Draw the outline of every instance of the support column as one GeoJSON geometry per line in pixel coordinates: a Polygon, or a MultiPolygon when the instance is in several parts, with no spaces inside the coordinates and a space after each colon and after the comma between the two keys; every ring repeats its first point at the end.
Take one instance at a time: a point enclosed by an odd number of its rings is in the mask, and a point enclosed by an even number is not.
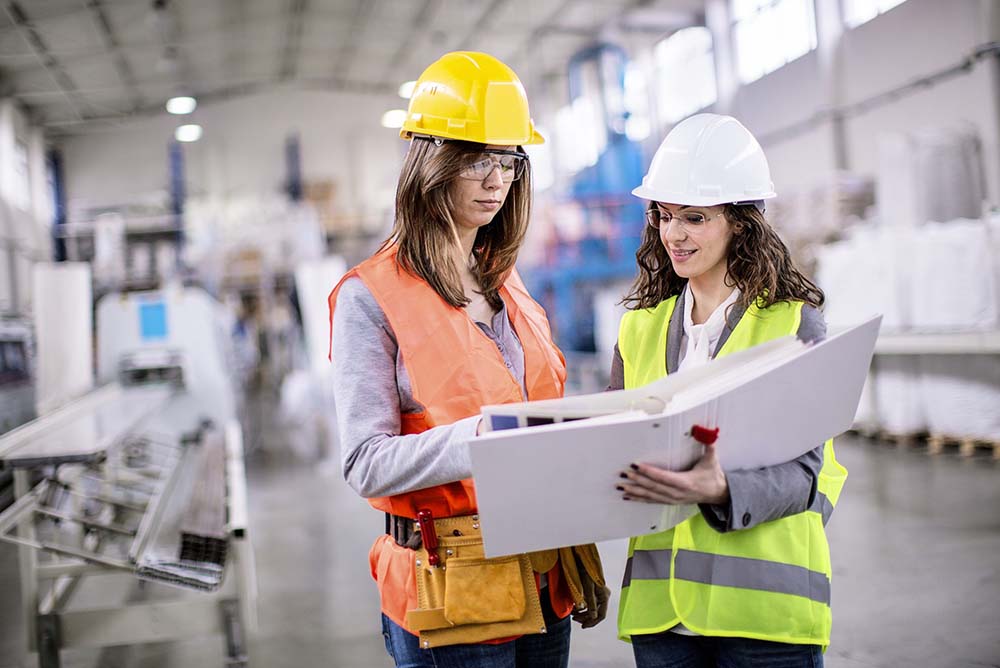
{"type": "MultiPolygon", "coordinates": [[[[990,72],[991,90],[988,96],[983,96],[993,108],[994,127],[992,137],[984,137],[985,151],[988,160],[992,163],[988,169],[993,171],[993,188],[987,186],[986,195],[993,207],[1000,206],[1000,56],[994,56],[985,63],[990,72]]],[[[981,10],[981,43],[1000,42],[1000,4],[994,0],[980,0],[981,10]]]]}
{"type": "Polygon", "coordinates": [[[838,171],[850,170],[850,162],[846,131],[846,120],[837,110],[845,104],[842,37],[844,28],[840,2],[829,2],[817,0],[814,3],[816,17],[817,35],[817,56],[820,78],[826,85],[824,107],[832,112],[829,119],[835,166],[838,171]]]}
{"type": "Polygon", "coordinates": [[[715,107],[716,112],[722,114],[732,114],[736,95],[740,85],[737,73],[736,54],[732,37],[731,16],[729,8],[729,0],[707,0],[705,4],[705,23],[712,34],[718,98],[715,107]]]}

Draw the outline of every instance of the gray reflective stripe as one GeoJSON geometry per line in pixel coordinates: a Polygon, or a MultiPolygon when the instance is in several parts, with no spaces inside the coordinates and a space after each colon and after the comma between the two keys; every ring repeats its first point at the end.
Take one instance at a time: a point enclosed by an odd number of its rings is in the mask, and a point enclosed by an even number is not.
{"type": "Polygon", "coordinates": [[[826,575],[803,567],[770,561],[679,550],[675,560],[674,578],[678,579],[720,586],[726,586],[801,596],[826,605],[830,605],[830,581],[826,575]]]}
{"type": "Polygon", "coordinates": [[[667,580],[670,575],[670,567],[672,550],[666,549],[662,550],[635,550],[632,557],[627,560],[622,587],[628,586],[633,578],[640,579],[667,580]]]}
{"type": "Polygon", "coordinates": [[[835,508],[826,495],[821,492],[817,492],[816,496],[812,504],[807,510],[816,512],[821,514],[824,526],[827,524],[835,508]]]}

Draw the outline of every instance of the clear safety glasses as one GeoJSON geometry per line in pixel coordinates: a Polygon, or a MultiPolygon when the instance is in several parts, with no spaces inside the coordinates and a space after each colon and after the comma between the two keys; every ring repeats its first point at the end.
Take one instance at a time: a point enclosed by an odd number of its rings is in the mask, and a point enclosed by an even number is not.
{"type": "MultiPolygon", "coordinates": [[[[479,153],[468,155],[469,162],[459,173],[459,177],[473,180],[484,181],[492,174],[494,169],[498,169],[503,182],[508,183],[518,180],[523,175],[529,156],[525,153],[517,150],[483,149],[479,153]]],[[[442,138],[423,135],[412,135],[413,139],[428,141],[440,147],[446,140],[442,138]]]]}
{"type": "Polygon", "coordinates": [[[676,216],[668,211],[662,210],[654,205],[646,210],[646,217],[648,225],[655,229],[668,226],[670,222],[676,219],[682,226],[686,227],[690,226],[695,227],[702,225],[710,220],[723,215],[724,212],[719,212],[715,215],[707,216],[703,213],[695,211],[680,211],[676,216]]]}
{"type": "Polygon", "coordinates": [[[523,175],[528,157],[527,154],[517,151],[508,151],[493,149],[484,149],[480,155],[472,157],[472,161],[460,171],[459,176],[471,180],[484,181],[492,174],[494,169],[498,169],[501,178],[504,183],[508,183],[518,180],[523,175]]]}

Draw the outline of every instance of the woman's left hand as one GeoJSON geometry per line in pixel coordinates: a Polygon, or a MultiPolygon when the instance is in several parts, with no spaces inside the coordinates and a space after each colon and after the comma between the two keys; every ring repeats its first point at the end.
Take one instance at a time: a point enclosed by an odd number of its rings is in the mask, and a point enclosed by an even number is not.
{"type": "Polygon", "coordinates": [[[622,480],[616,489],[623,492],[623,498],[642,502],[677,505],[694,504],[712,504],[717,505],[727,503],[729,499],[729,490],[727,481],[716,456],[715,444],[705,446],[705,452],[692,469],[683,472],[671,471],[650,464],[638,463],[632,464],[631,469],[620,473],[622,480]]]}

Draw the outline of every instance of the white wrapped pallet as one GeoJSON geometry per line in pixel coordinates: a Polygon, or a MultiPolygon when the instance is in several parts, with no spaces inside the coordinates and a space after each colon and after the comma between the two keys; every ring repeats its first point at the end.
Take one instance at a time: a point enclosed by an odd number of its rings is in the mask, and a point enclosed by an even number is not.
{"type": "Polygon", "coordinates": [[[916,132],[886,133],[878,138],[878,163],[877,202],[881,217],[890,226],[913,227],[930,220],[948,220],[961,217],[977,218],[981,213],[985,190],[980,143],[976,128],[964,124],[956,127],[924,130],[916,132]]]}
{"type": "Polygon", "coordinates": [[[876,419],[879,428],[891,434],[907,435],[927,431],[926,412],[920,385],[920,372],[918,357],[888,355],[877,358],[872,386],[877,414],[876,419]]]}
{"type": "Polygon", "coordinates": [[[916,147],[915,165],[919,176],[921,207],[925,220],[949,220],[959,218],[977,218],[982,214],[985,186],[980,145],[977,129],[973,126],[964,124],[955,127],[927,130],[915,133],[916,147]]]}
{"type": "Polygon", "coordinates": [[[912,329],[918,331],[990,331],[1000,326],[996,278],[997,266],[987,225],[981,220],[958,219],[945,223],[928,223],[920,227],[912,242],[912,267],[910,288],[907,292],[912,329]]]}
{"type": "Polygon", "coordinates": [[[876,202],[883,220],[889,225],[903,227],[914,226],[925,220],[921,205],[919,174],[915,166],[914,156],[916,140],[908,133],[882,133],[877,140],[878,166],[878,177],[876,183],[876,202]]]}
{"type": "Polygon", "coordinates": [[[910,267],[909,257],[911,236],[908,230],[899,228],[858,227],[847,240],[822,246],[817,253],[817,282],[824,291],[827,299],[824,311],[828,326],[853,325],[874,313],[881,313],[883,317],[882,332],[904,330],[910,325],[907,311],[910,267]]]}
{"type": "Polygon", "coordinates": [[[927,418],[927,429],[931,434],[960,439],[966,438],[1000,442],[1000,355],[928,355],[920,357],[920,391],[927,418]]]}

